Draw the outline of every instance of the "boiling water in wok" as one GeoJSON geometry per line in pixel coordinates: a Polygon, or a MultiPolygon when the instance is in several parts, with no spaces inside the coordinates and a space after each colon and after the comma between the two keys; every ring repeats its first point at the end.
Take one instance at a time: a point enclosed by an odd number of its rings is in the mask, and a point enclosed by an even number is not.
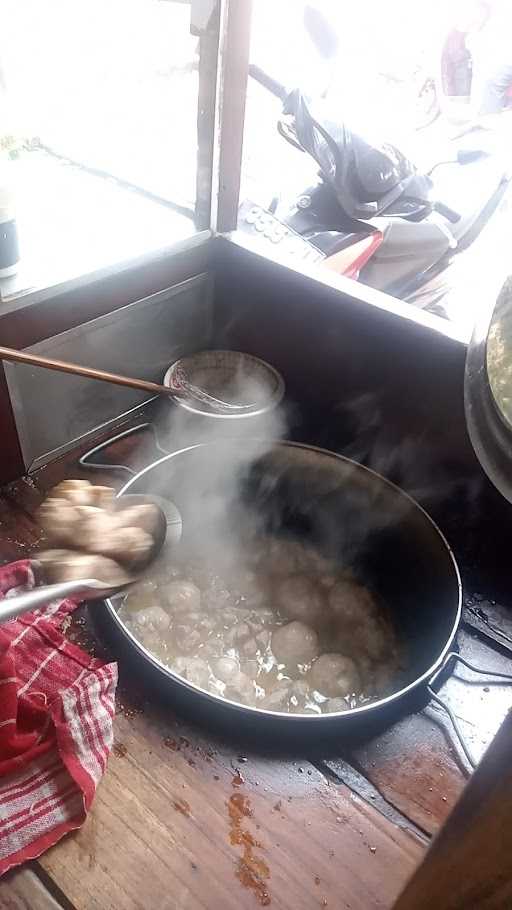
{"type": "Polygon", "coordinates": [[[346,719],[391,700],[399,699],[434,673],[452,641],[460,618],[461,584],[452,554],[435,525],[409,497],[373,472],[343,457],[296,443],[279,443],[262,451],[246,441],[234,445],[221,441],[182,449],[147,467],[120,492],[165,497],[174,503],[184,523],[180,544],[171,543],[127,598],[107,605],[116,622],[158,667],[163,684],[184,678],[188,687],[197,688],[203,703],[209,701],[255,705],[262,715],[277,712],[276,723],[286,716],[327,719],[344,710],[346,719]]]}
{"type": "Polygon", "coordinates": [[[205,554],[185,546],[174,551],[171,563],[131,589],[119,608],[119,617],[143,646],[176,673],[198,687],[235,702],[272,711],[305,714],[318,714],[345,711],[385,696],[399,687],[403,657],[393,625],[384,604],[354,578],[350,570],[323,556],[315,547],[290,537],[263,536],[239,541],[238,553],[217,554],[214,564],[208,563],[205,554]]]}

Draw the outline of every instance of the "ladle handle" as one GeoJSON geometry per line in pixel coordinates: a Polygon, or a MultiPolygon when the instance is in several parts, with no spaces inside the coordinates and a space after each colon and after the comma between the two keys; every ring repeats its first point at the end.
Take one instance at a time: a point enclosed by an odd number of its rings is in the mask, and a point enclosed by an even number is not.
{"type": "Polygon", "coordinates": [[[249,412],[255,404],[233,404],[219,399],[183,379],[179,383],[175,383],[170,387],[150,381],[113,373],[99,369],[86,367],[70,362],[45,357],[5,347],[0,347],[0,359],[11,361],[102,381],[130,388],[168,397],[194,399],[208,404],[216,410],[226,414],[243,414],[249,412]]]}
{"type": "Polygon", "coordinates": [[[88,583],[81,580],[76,580],[49,585],[41,586],[27,592],[0,601],[0,623],[10,620],[24,613],[47,605],[53,601],[58,601],[70,596],[84,594],[88,591],[88,583]]]}
{"type": "Polygon", "coordinates": [[[29,365],[103,381],[138,390],[148,392],[154,395],[184,395],[180,390],[172,390],[163,385],[151,381],[128,377],[98,369],[86,367],[70,362],[58,360],[0,346],[0,359],[29,365]]]}
{"type": "Polygon", "coordinates": [[[113,437],[110,437],[97,445],[80,457],[79,463],[82,468],[89,470],[123,471],[131,476],[135,476],[137,472],[125,464],[119,464],[111,462],[95,462],[90,460],[119,441],[143,431],[147,431],[152,435],[155,448],[159,455],[169,455],[168,451],[162,447],[159,441],[156,428],[152,423],[144,422],[119,433],[113,437]]]}

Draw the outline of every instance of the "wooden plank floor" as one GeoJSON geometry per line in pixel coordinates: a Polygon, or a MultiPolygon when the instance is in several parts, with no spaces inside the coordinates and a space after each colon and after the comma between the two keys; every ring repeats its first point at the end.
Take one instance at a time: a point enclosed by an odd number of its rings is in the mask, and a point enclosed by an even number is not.
{"type": "MultiPolygon", "coordinates": [[[[332,907],[359,910],[389,909],[423,855],[429,838],[439,828],[462,791],[465,780],[460,756],[452,741],[449,723],[441,711],[432,707],[403,717],[383,732],[357,744],[345,739],[324,753],[316,743],[279,758],[245,748],[234,729],[222,741],[188,719],[173,715],[172,707],[142,694],[129,662],[120,661],[121,681],[115,725],[115,748],[92,811],[83,828],[54,847],[29,868],[13,872],[0,881],[0,907],[78,910],[137,910],[141,908],[251,908],[259,905],[280,908],[332,907]]],[[[31,555],[42,539],[33,514],[49,489],[63,477],[92,476],[77,469],[77,453],[7,487],[0,498],[0,560],[6,561],[31,555]]],[[[512,700],[511,687],[480,680],[469,685],[462,681],[468,671],[456,670],[442,690],[469,737],[474,752],[479,757],[492,738],[512,700]]],[[[495,636],[478,617],[468,612],[460,637],[461,652],[471,661],[496,670],[512,671],[512,660],[504,639],[495,636]]],[[[103,654],[105,647],[84,617],[69,631],[81,644],[103,654]]],[[[134,466],[132,439],[109,449],[111,460],[129,459],[134,466]]],[[[491,619],[512,638],[512,624],[508,610],[497,608],[491,619]]],[[[119,485],[121,475],[113,473],[101,481],[119,485]]]]}

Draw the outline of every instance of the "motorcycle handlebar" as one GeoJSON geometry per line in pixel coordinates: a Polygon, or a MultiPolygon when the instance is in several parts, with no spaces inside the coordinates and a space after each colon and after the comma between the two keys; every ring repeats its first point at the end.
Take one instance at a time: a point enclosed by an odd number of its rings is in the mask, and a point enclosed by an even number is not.
{"type": "Polygon", "coordinates": [[[433,209],[446,218],[450,223],[455,224],[461,220],[461,216],[460,214],[443,203],[439,202],[435,202],[433,205],[433,209]]]}
{"type": "Polygon", "coordinates": [[[254,64],[249,64],[249,75],[281,101],[284,102],[290,92],[277,80],[265,73],[261,68],[254,64]]]}

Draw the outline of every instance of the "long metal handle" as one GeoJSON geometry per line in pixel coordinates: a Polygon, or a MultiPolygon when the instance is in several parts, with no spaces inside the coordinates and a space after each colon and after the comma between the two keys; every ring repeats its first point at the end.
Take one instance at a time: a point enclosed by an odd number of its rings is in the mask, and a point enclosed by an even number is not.
{"type": "Polygon", "coordinates": [[[89,581],[78,580],[38,587],[30,591],[0,601],[0,623],[14,618],[24,613],[46,605],[53,601],[60,600],[70,596],[88,593],[89,581]]]}
{"type": "Polygon", "coordinates": [[[448,653],[441,667],[430,680],[427,689],[431,699],[444,709],[450,720],[458,741],[472,770],[476,769],[477,763],[453,712],[448,705],[433,688],[434,684],[438,679],[446,670],[450,662],[460,663],[476,674],[503,680],[508,684],[512,684],[512,674],[503,673],[488,669],[478,667],[468,661],[457,652],[453,651],[448,653]]]}
{"type": "Polygon", "coordinates": [[[142,379],[128,377],[102,370],[86,367],[70,362],[62,361],[28,353],[0,346],[0,359],[21,363],[94,379],[108,382],[122,386],[166,396],[180,394],[179,390],[172,390],[163,385],[142,379]]]}
{"type": "Polygon", "coordinates": [[[80,466],[88,470],[105,470],[112,471],[117,470],[125,472],[131,476],[135,476],[137,472],[126,465],[106,462],[93,462],[89,460],[120,440],[143,431],[147,431],[152,434],[154,446],[158,453],[164,456],[170,454],[167,450],[162,447],[159,441],[156,427],[151,423],[145,422],[119,433],[112,437],[110,437],[90,450],[80,457],[79,462],[80,466]]]}
{"type": "Polygon", "coordinates": [[[208,404],[216,410],[222,413],[246,413],[255,407],[255,403],[247,404],[233,404],[214,397],[186,380],[180,375],[180,383],[175,382],[172,387],[146,380],[129,377],[94,368],[85,367],[74,363],[50,358],[0,346],[0,359],[20,363],[107,382],[125,387],[148,392],[154,395],[163,395],[189,399],[192,398],[208,404]]]}

